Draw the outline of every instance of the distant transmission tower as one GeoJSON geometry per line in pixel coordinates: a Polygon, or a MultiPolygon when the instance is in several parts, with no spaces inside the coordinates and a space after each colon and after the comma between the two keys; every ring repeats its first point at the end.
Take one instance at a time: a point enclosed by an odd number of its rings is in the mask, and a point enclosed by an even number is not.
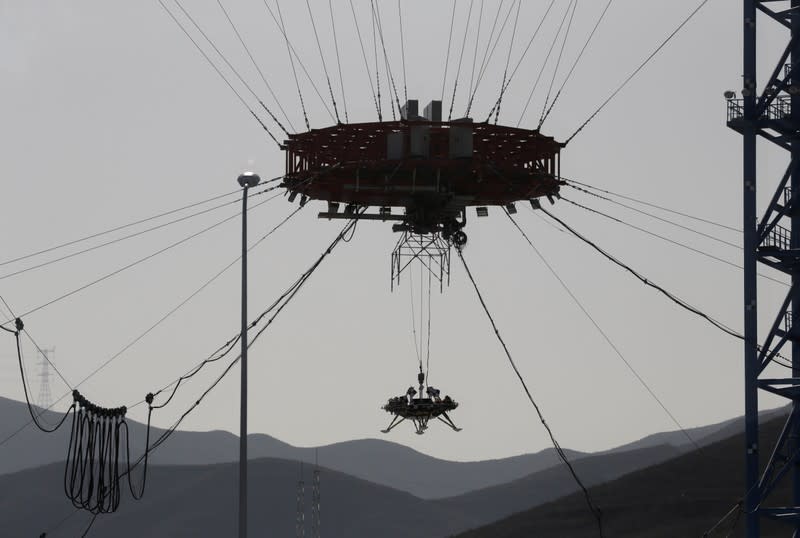
{"type": "Polygon", "coordinates": [[[321,534],[320,497],[320,471],[318,465],[318,458],[315,457],[315,468],[313,474],[312,504],[311,511],[312,538],[320,538],[321,534]]]}
{"type": "Polygon", "coordinates": [[[40,379],[38,399],[38,405],[43,409],[48,409],[52,403],[52,398],[49,381],[50,377],[50,372],[49,368],[51,355],[55,352],[55,348],[49,349],[41,349],[39,362],[40,370],[38,375],[40,379]]]}
{"type": "Polygon", "coordinates": [[[305,508],[304,504],[305,500],[305,487],[303,479],[303,465],[301,461],[300,466],[300,479],[297,484],[297,497],[296,504],[297,508],[295,533],[297,538],[305,538],[305,508]]]}

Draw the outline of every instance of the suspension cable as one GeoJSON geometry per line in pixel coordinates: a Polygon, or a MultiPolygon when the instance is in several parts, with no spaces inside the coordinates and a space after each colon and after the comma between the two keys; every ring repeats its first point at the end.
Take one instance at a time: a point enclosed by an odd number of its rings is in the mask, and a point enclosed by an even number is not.
{"type": "Polygon", "coordinates": [[[309,0],[306,0],[306,4],[311,22],[321,60],[329,91],[335,114],[337,123],[341,123],[339,116],[337,105],[326,63],[313,15],[309,0]]]}
{"type": "Polygon", "coordinates": [[[332,4],[332,0],[329,0],[329,10],[336,54],[340,86],[341,88],[342,100],[345,116],[345,122],[349,123],[348,111],[344,87],[344,80],[342,75],[340,54],[333,9],[332,4]]]}
{"type": "Polygon", "coordinates": [[[242,104],[273,140],[280,148],[282,147],[276,138],[252,108],[245,100],[219,68],[191,35],[182,23],[178,19],[172,11],[165,5],[163,0],[157,0],[159,4],[162,8],[178,26],[199,52],[235,95],[242,104]]]}
{"type": "Polygon", "coordinates": [[[634,202],[670,213],[697,221],[712,225],[741,234],[742,229],[730,226],[711,220],[695,216],[684,212],[678,211],[659,205],[636,198],[593,186],[573,179],[562,178],[569,184],[576,184],[595,191],[625,199],[634,202]]]}
{"type": "Polygon", "coordinates": [[[444,102],[444,95],[450,56],[451,47],[453,30],[455,18],[456,0],[453,0],[453,7],[451,17],[450,28],[449,32],[447,49],[444,68],[443,73],[442,90],[441,95],[441,101],[444,102]]]}
{"type": "Polygon", "coordinates": [[[503,349],[507,358],[522,386],[540,421],[546,430],[553,446],[558,456],[568,469],[573,479],[582,491],[587,505],[597,523],[600,537],[603,538],[602,512],[594,503],[586,487],[579,477],[564,451],[556,439],[539,406],[534,399],[507,346],[501,335],[493,317],[488,309],[478,286],[463,255],[462,249],[456,248],[457,253],[474,288],[481,305],[490,322],[495,334],[503,349]]]}
{"type": "Polygon", "coordinates": [[[370,69],[360,28],[353,4],[353,0],[349,0],[352,14],[360,45],[361,50],[369,85],[378,117],[379,121],[382,121],[382,117],[381,108],[376,95],[370,69]]]}
{"type": "Polygon", "coordinates": [[[416,354],[420,369],[422,372],[422,358],[420,354],[420,340],[418,337],[416,327],[416,311],[414,303],[415,298],[413,280],[413,276],[409,270],[409,283],[410,297],[412,324],[412,333],[414,344],[415,355],[416,354]]]}
{"type": "Polygon", "coordinates": [[[401,55],[402,60],[403,78],[404,101],[408,103],[407,80],[406,68],[405,51],[405,44],[403,26],[402,7],[402,0],[398,0],[398,13],[400,33],[401,55]]]}
{"type": "Polygon", "coordinates": [[[280,6],[280,0],[275,0],[279,19],[280,21],[280,29],[284,37],[292,71],[301,106],[304,121],[307,131],[311,130],[303,96],[296,70],[294,59],[289,43],[288,36],[285,29],[285,25],[280,6]]]}
{"type": "MultiPolygon", "coordinates": [[[[394,93],[398,114],[402,114],[402,111],[398,93],[387,52],[382,26],[381,13],[380,15],[379,5],[377,2],[373,2],[373,15],[375,18],[377,25],[378,34],[380,39],[385,65],[391,88],[394,93]]],[[[391,93],[390,95],[390,103],[391,101],[391,93]]],[[[393,111],[393,119],[394,117],[394,109],[393,111]]]]}
{"type": "Polygon", "coordinates": [[[566,21],[575,2],[575,0],[570,0],[566,10],[557,31],[549,48],[546,56],[535,81],[531,89],[524,107],[516,126],[519,127],[526,114],[534,94],[543,75],[556,44],[566,21]]]}
{"type": "MultiPolygon", "coordinates": [[[[500,110],[502,101],[506,87],[506,82],[508,78],[508,70],[515,40],[521,7],[521,0],[517,0],[517,11],[515,17],[512,35],[510,42],[501,85],[500,95],[497,101],[494,114],[495,114],[494,123],[497,124],[499,119],[500,110]]],[[[491,119],[492,112],[490,112],[487,122],[491,119]]]]}
{"type": "Polygon", "coordinates": [[[555,0],[551,0],[551,1],[536,28],[526,47],[520,57],[504,85],[501,88],[500,94],[498,98],[489,113],[487,118],[487,122],[495,112],[497,109],[498,112],[504,96],[519,68],[530,49],[534,40],[537,36],[555,3],[555,0]]]}
{"type": "MultiPolygon", "coordinates": [[[[250,50],[226,9],[220,0],[216,1],[228,22],[255,68],[259,74],[266,87],[282,113],[286,121],[293,131],[296,131],[284,109],[260,67],[254,58],[250,50]]],[[[272,118],[275,123],[280,127],[287,136],[290,134],[284,126],[266,106],[259,98],[259,102],[272,118]]]]}
{"type": "Polygon", "coordinates": [[[598,28],[604,19],[610,7],[614,0],[608,0],[608,1],[579,53],[563,81],[549,107],[540,122],[540,130],[541,126],[550,114],[561,94],[576,68],[588,46],[592,40],[598,28]]]}
{"type": "Polygon", "coordinates": [[[568,183],[566,185],[575,190],[624,208],[676,227],[712,240],[717,242],[737,249],[742,251],[742,246],[725,240],[713,235],[699,231],[694,228],[687,226],[654,214],[631,206],[610,198],[568,183]]]}
{"type": "Polygon", "coordinates": [[[648,392],[652,399],[656,402],[692,445],[699,449],[700,447],[687,431],[649,385],[636,370],[597,322],[570,289],[561,277],[549,263],[518,224],[511,214],[506,211],[505,213],[514,226],[528,243],[533,250],[566,292],[611,348],[644,389],[648,392]]]}
{"type": "MultiPolygon", "coordinates": [[[[708,258],[725,264],[738,269],[743,270],[742,266],[736,263],[695,248],[683,243],[640,227],[587,206],[568,199],[562,196],[561,199],[570,204],[618,223],[669,243],[680,247],[708,258]]],[[[758,276],[784,286],[788,286],[787,283],[763,273],[758,273],[758,276]]]]}
{"type": "Polygon", "coordinates": [[[453,88],[453,92],[451,100],[450,109],[448,115],[448,121],[451,120],[458,85],[465,47],[469,29],[474,0],[470,0],[469,10],[464,32],[457,70],[453,88]]]}
{"type": "Polygon", "coordinates": [[[574,16],[578,6],[578,0],[575,0],[568,24],[565,33],[554,69],[553,74],[548,89],[545,100],[537,127],[537,131],[541,129],[550,99],[555,81],[558,74],[564,51],[567,43],[574,18],[574,16]]]}
{"type": "Polygon", "coordinates": [[[469,88],[467,93],[468,107],[466,108],[470,108],[471,103],[469,103],[470,97],[472,94],[473,85],[475,81],[475,69],[477,61],[477,56],[480,40],[485,0],[480,0],[480,5],[478,17],[478,23],[475,41],[472,66],[471,71],[469,88]]]}
{"type": "MultiPolygon", "coordinates": [[[[375,63],[376,86],[379,111],[379,121],[382,121],[382,101],[381,96],[380,73],[377,49],[377,42],[374,5],[374,0],[370,0],[371,10],[370,18],[371,18],[372,33],[373,55],[375,63]]],[[[394,108],[392,105],[391,110],[394,115],[394,108]]]]}
{"type": "Polygon", "coordinates": [[[607,99],[603,101],[600,105],[576,130],[563,144],[567,144],[573,139],[605,108],[608,103],[616,97],[622,90],[680,31],[708,2],[708,0],[702,0],[698,6],[679,24],[677,28],[664,39],[659,45],[610,95],[607,99]]]}

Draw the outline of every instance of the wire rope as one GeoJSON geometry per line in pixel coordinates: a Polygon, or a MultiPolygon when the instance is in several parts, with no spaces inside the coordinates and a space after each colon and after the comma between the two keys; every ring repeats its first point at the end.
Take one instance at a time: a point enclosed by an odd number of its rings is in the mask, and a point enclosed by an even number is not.
{"type": "Polygon", "coordinates": [[[562,178],[569,184],[576,184],[595,191],[625,199],[637,203],[673,214],[701,222],[742,234],[742,229],[734,227],[711,220],[695,216],[684,212],[678,211],[659,205],[636,198],[593,186],[573,179],[562,178]]]}
{"type": "Polygon", "coordinates": [[[519,68],[530,49],[535,39],[538,35],[544,23],[555,4],[555,0],[551,0],[544,14],[538,24],[526,47],[523,51],[515,66],[504,85],[501,88],[500,94],[498,98],[489,113],[487,119],[487,123],[495,111],[499,111],[504,95],[514,78],[519,68]]]}
{"type": "MultiPolygon", "coordinates": [[[[239,41],[265,85],[270,94],[282,113],[287,123],[292,130],[296,132],[296,130],[289,118],[281,103],[278,99],[272,87],[267,80],[262,70],[254,58],[248,46],[228,13],[221,0],[216,0],[225,17],[237,37],[239,41]]],[[[263,108],[267,111],[274,121],[288,137],[289,133],[285,127],[265,105],[260,99],[259,101],[263,108]]]]}
{"type": "Polygon", "coordinates": [[[266,125],[245,100],[219,68],[211,59],[182,23],[178,19],[172,11],[165,5],[163,0],[156,0],[162,8],[170,17],[182,31],[186,37],[190,40],[197,50],[236,96],[241,103],[280,148],[281,146],[277,139],[272,133],[266,125]]]}
{"type": "MultiPolygon", "coordinates": [[[[494,123],[497,124],[499,119],[500,110],[502,101],[506,87],[506,82],[508,78],[508,70],[515,40],[521,6],[521,0],[517,0],[517,9],[511,39],[509,43],[509,47],[504,70],[501,86],[500,95],[496,103],[494,114],[495,114],[494,123]]],[[[491,120],[492,111],[490,113],[487,122],[491,120]]]]}
{"type": "MultiPolygon", "coordinates": [[[[373,55],[375,63],[376,87],[379,110],[379,121],[382,121],[382,101],[381,96],[380,73],[377,49],[377,43],[376,26],[374,4],[374,0],[370,0],[371,12],[370,16],[372,29],[372,33],[373,55]]],[[[392,105],[391,109],[394,114],[394,108],[392,105]]]]}
{"type": "MultiPolygon", "coordinates": [[[[374,15],[377,25],[378,35],[380,39],[384,59],[385,67],[390,84],[395,97],[395,101],[397,108],[398,114],[402,114],[402,110],[396,85],[388,55],[383,32],[382,21],[378,2],[373,2],[374,15]]],[[[391,103],[391,93],[389,99],[391,103]]],[[[394,109],[393,111],[393,120],[394,118],[394,109]]]]}
{"type": "Polygon", "coordinates": [[[297,90],[305,124],[307,131],[311,130],[303,96],[299,81],[291,48],[290,48],[288,36],[285,29],[285,25],[279,0],[275,0],[279,19],[280,21],[280,29],[285,41],[295,84],[297,90]]]}
{"type": "Polygon", "coordinates": [[[349,0],[350,6],[356,30],[360,45],[366,73],[379,121],[382,121],[382,115],[380,106],[376,95],[371,73],[360,28],[353,4],[353,0],[349,0]]]}
{"type": "Polygon", "coordinates": [[[606,106],[612,100],[616,97],[639,72],[663,49],[708,2],[708,0],[702,0],[696,8],[679,24],[677,28],[670,33],[648,57],[624,80],[576,130],[564,143],[566,145],[580,133],[606,106]]]}
{"type": "Polygon", "coordinates": [[[616,345],[598,323],[551,265],[518,224],[511,214],[506,211],[505,214],[554,277],[603,338],[609,346],[646,391],[694,447],[698,449],[701,448],[649,385],[641,376],[616,345]]]}
{"type": "Polygon", "coordinates": [[[471,19],[471,15],[473,8],[474,0],[470,0],[469,10],[465,26],[460,55],[453,88],[453,92],[448,116],[448,121],[452,120],[452,114],[458,85],[467,38],[469,31],[469,26],[471,19]]]}
{"type": "MultiPolygon", "coordinates": [[[[683,243],[640,227],[587,206],[568,199],[562,196],[561,199],[572,205],[603,217],[656,238],[685,249],[713,260],[730,266],[742,270],[742,266],[736,263],[695,248],[683,243]]],[[[758,276],[784,286],[788,286],[787,283],[763,273],[758,273],[758,276]]]]}
{"type": "Polygon", "coordinates": [[[332,103],[336,118],[337,124],[341,122],[333,89],[327,66],[319,37],[313,15],[309,0],[306,0],[306,4],[311,22],[315,38],[323,67],[332,103]]]}
{"type": "Polygon", "coordinates": [[[401,53],[402,63],[403,80],[404,100],[407,104],[408,101],[407,82],[406,64],[405,55],[405,44],[403,24],[402,9],[402,0],[398,0],[398,15],[400,34],[401,53]]]}
{"type": "Polygon", "coordinates": [[[574,4],[575,0],[570,0],[570,2],[567,6],[557,31],[549,48],[541,68],[533,85],[530,91],[525,105],[516,124],[518,128],[526,114],[535,92],[543,75],[556,44],[566,21],[574,4]]]}
{"type": "MultiPolygon", "coordinates": [[[[477,61],[477,55],[479,47],[482,24],[484,7],[485,7],[485,0],[480,0],[480,5],[478,17],[478,23],[474,49],[469,88],[467,94],[468,105],[467,110],[471,107],[470,97],[472,94],[473,85],[475,81],[475,69],[477,61]]],[[[467,113],[465,117],[469,114],[467,113]]]]}
{"type": "Polygon", "coordinates": [[[479,288],[463,255],[462,249],[458,248],[456,250],[483,309],[490,322],[496,337],[501,345],[508,360],[513,370],[521,384],[528,399],[534,408],[540,420],[546,431],[557,454],[569,471],[573,479],[582,491],[586,504],[596,520],[600,537],[603,538],[602,512],[594,503],[588,490],[578,475],[569,459],[557,440],[542,412],[540,407],[535,401],[508,348],[486,304],[479,288]]]}
{"type": "Polygon", "coordinates": [[[448,42],[444,68],[443,72],[443,76],[441,96],[441,101],[444,102],[444,95],[450,56],[451,47],[453,30],[455,18],[456,4],[456,0],[453,0],[452,4],[453,4],[448,38],[448,42]]]}
{"type": "Polygon", "coordinates": [[[333,10],[332,0],[329,0],[329,10],[332,30],[337,60],[337,64],[343,105],[345,116],[345,122],[349,123],[348,111],[344,86],[344,79],[342,75],[341,62],[339,47],[333,10]]]}
{"type": "Polygon", "coordinates": [[[578,64],[583,56],[594,36],[597,30],[604,19],[610,7],[614,0],[608,0],[608,1],[600,15],[588,37],[563,81],[549,107],[540,122],[540,128],[550,114],[566,85],[570,79],[578,64]]]}
{"type": "Polygon", "coordinates": [[[547,92],[537,128],[537,131],[541,129],[550,99],[555,81],[559,71],[565,48],[567,43],[574,18],[574,16],[578,6],[578,0],[575,0],[573,7],[561,46],[550,83],[547,92]]]}

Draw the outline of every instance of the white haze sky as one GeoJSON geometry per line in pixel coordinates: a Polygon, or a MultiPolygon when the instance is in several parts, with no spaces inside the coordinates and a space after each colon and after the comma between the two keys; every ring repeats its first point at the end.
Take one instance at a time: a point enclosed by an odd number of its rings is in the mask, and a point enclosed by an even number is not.
{"type": "MultiPolygon", "coordinates": [[[[238,172],[250,167],[266,178],[282,174],[284,156],[156,2],[28,2],[0,0],[0,200],[2,261],[235,189],[238,172]]],[[[304,447],[378,435],[390,418],[379,406],[413,382],[416,374],[409,280],[389,291],[389,255],[396,239],[388,223],[360,223],[354,241],[339,246],[250,354],[250,432],[265,432],[304,447]]],[[[562,153],[563,176],[740,227],[740,136],[726,128],[723,90],[741,88],[741,8],[738,2],[713,0],[562,153]]],[[[562,446],[593,452],[676,427],[615,354],[498,209],[486,219],[469,219],[467,258],[514,357],[562,446]]],[[[633,366],[685,428],[705,424],[742,414],[742,355],[740,343],[680,309],[521,205],[517,220],[633,366]]],[[[452,417],[465,430],[457,434],[438,424],[421,437],[402,425],[385,438],[438,457],[460,460],[502,457],[546,448],[550,443],[516,380],[460,265],[454,257],[451,285],[432,297],[431,382],[462,403],[452,417]]],[[[241,237],[238,218],[225,225],[25,318],[29,331],[42,347],[56,347],[54,362],[72,384],[82,379],[238,255],[241,237]]],[[[237,266],[80,388],[88,398],[105,406],[129,405],[177,377],[239,331],[239,271],[237,266]]],[[[616,0],[542,131],[564,140],[697,4],[697,0],[616,0]]],[[[559,202],[552,211],[652,279],[736,329],[742,328],[740,270],[559,202]]],[[[2,276],[93,244],[89,243],[0,267],[0,293],[18,313],[31,309],[239,211],[235,204],[185,222],[14,277],[2,276]]],[[[305,269],[339,231],[342,223],[317,220],[322,203],[313,203],[250,255],[250,314],[254,317],[305,269]]],[[[440,97],[452,2],[403,1],[408,95],[423,103],[440,97]]],[[[284,42],[261,0],[228,0],[225,4],[296,128],[304,124],[284,42]]],[[[327,1],[311,1],[340,108],[346,100],[350,121],[376,120],[348,1],[333,1],[345,84],[345,100],[341,99],[327,1]]],[[[501,123],[516,125],[568,1],[558,0],[504,98],[501,123]]],[[[193,0],[184,5],[269,106],[275,105],[214,0],[193,0]]],[[[734,263],[741,263],[741,251],[565,188],[564,195],[734,263]]],[[[239,373],[237,367],[184,423],[186,430],[238,429],[239,373]]],[[[281,2],[290,38],[324,97],[328,92],[304,1],[281,2]]],[[[483,121],[499,90],[510,33],[509,25],[477,91],[473,117],[483,121]]],[[[606,2],[580,1],[557,79],[558,86],[606,2]]],[[[220,363],[186,385],[172,404],[154,415],[156,425],[169,426],[222,369],[220,363]]],[[[21,400],[23,395],[11,337],[1,337],[0,395],[21,400]]],[[[387,49],[398,86],[402,86],[396,2],[380,0],[387,49]]],[[[283,197],[250,212],[251,239],[258,237],[294,209],[283,197]]],[[[511,65],[520,57],[548,2],[524,0],[511,65]]],[[[464,114],[477,30],[477,0],[462,67],[454,115],[464,114]]],[[[783,155],[765,147],[760,155],[762,208],[785,163],[783,155]]],[[[449,103],[469,2],[458,0],[445,108],[449,103]]],[[[301,86],[312,127],[329,126],[332,121],[301,71],[301,86]]],[[[521,125],[535,128],[552,74],[551,59],[521,125]]],[[[761,279],[762,331],[786,288],[761,279]]],[[[354,0],[368,54],[372,58],[369,2],[354,0]]],[[[485,0],[478,56],[479,63],[499,0],[485,0]]],[[[736,243],[739,234],[683,219],[682,224],[736,243]]],[[[28,341],[24,350],[34,392],[39,392],[35,352],[28,341]]],[[[783,45],[765,23],[759,33],[767,51],[783,45]]],[[[381,73],[384,117],[390,117],[385,73],[381,73]]],[[[68,389],[54,376],[50,390],[58,397],[68,389]]],[[[130,414],[144,419],[143,405],[130,414]]]]}

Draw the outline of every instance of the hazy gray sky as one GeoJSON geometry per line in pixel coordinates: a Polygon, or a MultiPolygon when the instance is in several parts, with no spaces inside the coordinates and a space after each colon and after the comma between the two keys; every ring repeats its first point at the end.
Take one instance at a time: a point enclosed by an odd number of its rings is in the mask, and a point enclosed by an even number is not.
{"type": "MultiPolygon", "coordinates": [[[[240,171],[250,166],[266,178],[282,174],[284,157],[156,2],[0,2],[0,109],[2,261],[231,190],[240,171]]],[[[388,223],[361,223],[352,242],[339,246],[251,353],[251,428],[299,446],[378,436],[390,417],[379,408],[388,396],[402,393],[416,376],[409,281],[389,292],[389,255],[396,239],[388,223]]],[[[740,137],[725,127],[724,89],[740,89],[740,3],[712,0],[688,26],[562,153],[563,176],[740,227],[740,137]]],[[[485,219],[470,218],[466,256],[514,356],[562,446],[596,451],[675,427],[583,315],[498,209],[485,219]]],[[[686,428],[742,414],[741,344],[647,289],[577,241],[521,208],[518,221],[630,362],[686,428]]],[[[539,450],[550,444],[512,373],[461,267],[454,258],[451,286],[433,297],[430,382],[462,403],[453,416],[464,432],[433,427],[421,438],[401,426],[387,438],[447,459],[483,459],[539,450]]],[[[71,383],[77,383],[238,255],[240,221],[236,220],[24,319],[39,345],[56,348],[54,361],[71,383]]],[[[107,406],[131,404],[180,375],[238,331],[239,279],[237,266],[80,389],[90,399],[107,406]]],[[[697,0],[652,1],[616,0],[542,131],[564,140],[697,4],[697,0]]],[[[552,211],[654,280],[738,330],[741,326],[741,271],[560,203],[552,211]]],[[[0,266],[0,293],[17,312],[24,312],[238,211],[237,205],[16,277],[2,276],[58,255],[0,266]]],[[[315,219],[323,204],[313,203],[251,254],[251,316],[261,311],[307,267],[338,232],[342,224],[315,219]]],[[[408,94],[422,103],[440,97],[452,2],[403,1],[408,94]]],[[[301,130],[303,118],[284,42],[261,0],[225,3],[293,124],[301,130]]],[[[336,0],[334,6],[350,121],[373,121],[376,117],[348,2],[336,0]]],[[[558,0],[505,96],[501,123],[516,125],[568,1],[558,0]]],[[[214,0],[184,4],[268,105],[275,105],[214,0]]],[[[187,429],[238,429],[238,369],[184,422],[187,429]]],[[[739,264],[741,251],[565,189],[566,196],[739,264]]],[[[324,96],[328,93],[305,2],[280,2],[290,38],[324,96]]],[[[478,61],[500,0],[475,1],[454,114],[464,113],[480,6],[484,4],[478,61]]],[[[510,33],[507,29],[476,96],[474,118],[483,121],[499,90],[510,33]]],[[[575,58],[605,2],[580,1],[557,82],[575,58]]],[[[221,364],[186,386],[174,403],[154,415],[157,425],[169,425],[221,370],[221,364]]],[[[0,395],[23,399],[11,338],[0,340],[0,395]]],[[[401,66],[396,1],[379,1],[388,51],[398,85],[401,66]]],[[[549,2],[525,0],[521,11],[511,65],[518,59],[549,2]]],[[[256,238],[294,209],[283,197],[251,211],[251,237],[256,238]]],[[[328,66],[340,98],[327,1],[311,0],[328,66]]],[[[458,0],[446,96],[448,107],[469,1],[458,0]]],[[[313,128],[332,123],[307,80],[300,81],[313,128]]],[[[535,128],[552,72],[551,60],[521,126],[535,128]]],[[[368,55],[373,55],[368,1],[354,0],[368,55]]],[[[781,284],[759,281],[764,313],[785,292],[781,284]]],[[[765,150],[759,162],[765,178],[784,167],[783,156],[765,150]]],[[[682,221],[736,243],[736,233],[682,221]]],[[[27,342],[28,372],[36,374],[35,353],[27,342]]],[[[54,378],[51,392],[60,396],[67,388],[54,378]]],[[[765,31],[760,34],[768,46],[781,45],[765,31]]]]}

